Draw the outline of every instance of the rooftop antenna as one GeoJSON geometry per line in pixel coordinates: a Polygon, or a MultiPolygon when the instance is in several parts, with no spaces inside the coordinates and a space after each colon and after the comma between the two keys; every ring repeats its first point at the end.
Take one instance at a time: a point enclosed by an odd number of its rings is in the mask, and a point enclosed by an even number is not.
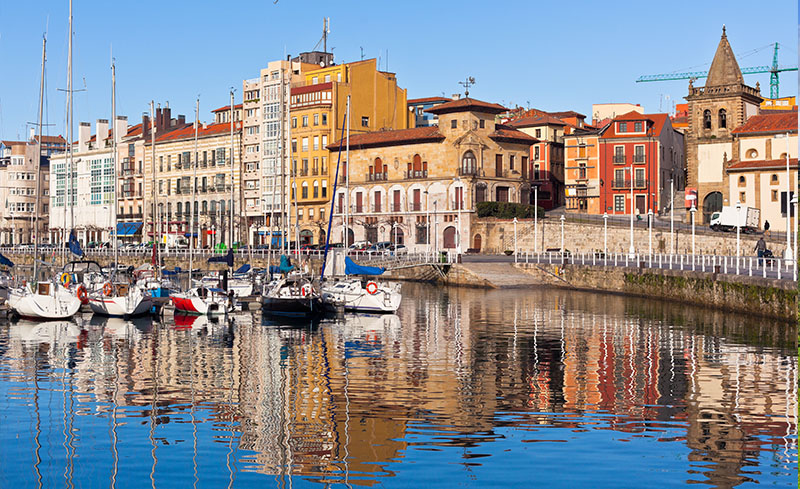
{"type": "Polygon", "coordinates": [[[364,58],[364,51],[363,47],[360,47],[361,57],[362,62],[364,58]]]}
{"type": "Polygon", "coordinates": [[[469,88],[475,84],[475,78],[471,76],[468,76],[464,82],[457,82],[464,87],[465,91],[465,97],[469,97],[469,88]]]}

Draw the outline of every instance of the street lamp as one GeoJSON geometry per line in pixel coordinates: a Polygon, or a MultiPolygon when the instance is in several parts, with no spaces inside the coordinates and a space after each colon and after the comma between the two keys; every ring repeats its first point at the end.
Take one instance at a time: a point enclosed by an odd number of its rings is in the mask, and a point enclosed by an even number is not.
{"type": "Polygon", "coordinates": [[[632,258],[635,254],[634,241],[634,228],[633,230],[634,222],[634,168],[631,164],[630,171],[631,180],[630,209],[630,243],[629,254],[632,258]]]}
{"type": "Polygon", "coordinates": [[[513,221],[514,227],[514,259],[515,263],[518,261],[517,256],[518,247],[517,246],[517,225],[518,221],[517,217],[514,217],[513,221]]]}
{"type": "Polygon", "coordinates": [[[603,216],[604,224],[604,259],[608,260],[607,259],[607,223],[608,217],[609,217],[607,212],[604,212],[603,216]]]}
{"type": "Polygon", "coordinates": [[[394,242],[395,248],[398,243],[397,242],[397,231],[398,223],[397,221],[393,221],[392,228],[393,228],[394,236],[394,242]]]}
{"type": "Polygon", "coordinates": [[[653,211],[651,207],[649,210],[648,208],[648,217],[649,239],[649,253],[651,256],[653,252],[652,243],[652,233],[653,215],[653,211]]]}
{"type": "Polygon", "coordinates": [[[562,214],[560,218],[561,226],[561,253],[563,257],[563,255],[565,250],[564,245],[564,228],[565,216],[562,214]]]}
{"type": "Polygon", "coordinates": [[[741,202],[737,201],[735,206],[736,212],[736,246],[737,266],[738,268],[738,258],[740,255],[740,212],[742,207],[741,202]]]}
{"type": "Polygon", "coordinates": [[[790,134],[788,132],[784,135],[778,136],[786,138],[786,174],[787,196],[786,216],[787,244],[784,256],[784,260],[793,260],[792,244],[791,239],[791,216],[789,200],[790,200],[792,195],[791,188],[790,158],[789,154],[790,146],[789,142],[790,134]]]}
{"type": "Polygon", "coordinates": [[[671,177],[670,180],[670,229],[670,242],[671,254],[675,254],[674,217],[674,177],[671,177]]]}
{"type": "Polygon", "coordinates": [[[692,202],[692,206],[690,209],[691,218],[692,232],[692,255],[695,255],[695,214],[697,210],[695,206],[694,202],[692,202]]]}
{"type": "Polygon", "coordinates": [[[430,247],[431,243],[430,238],[430,212],[429,193],[427,189],[424,191],[426,202],[426,251],[429,255],[431,251],[430,247]]]}
{"type": "MultiPolygon", "coordinates": [[[[792,209],[796,219],[797,219],[797,210],[798,198],[796,194],[791,200],[792,209]]],[[[798,268],[796,258],[793,261],[793,280],[797,281],[797,272],[798,268]]],[[[796,249],[798,242],[797,229],[795,225],[794,230],[794,246],[796,249]]],[[[787,229],[787,233],[791,235],[792,228],[787,229]]],[[[795,258],[797,255],[797,250],[793,249],[795,258]]]]}
{"type": "Polygon", "coordinates": [[[534,184],[534,252],[538,252],[538,185],[534,184]]]}
{"type": "Polygon", "coordinates": [[[461,187],[461,181],[459,177],[455,177],[453,180],[456,185],[458,186],[454,186],[454,196],[459,196],[458,189],[460,189],[460,199],[455,199],[455,203],[457,208],[457,246],[456,250],[458,255],[460,255],[462,246],[461,229],[461,209],[463,205],[463,187],[461,187]]]}

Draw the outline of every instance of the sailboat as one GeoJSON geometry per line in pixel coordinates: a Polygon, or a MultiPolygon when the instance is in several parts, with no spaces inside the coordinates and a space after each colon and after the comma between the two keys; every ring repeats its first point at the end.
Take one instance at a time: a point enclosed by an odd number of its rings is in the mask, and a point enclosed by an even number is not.
{"type": "MultiPolygon", "coordinates": [[[[343,308],[348,311],[392,313],[396,312],[401,302],[400,284],[379,282],[366,277],[381,275],[386,271],[382,268],[360,266],[344,255],[346,249],[348,232],[347,225],[347,203],[345,207],[344,230],[345,249],[330,249],[328,243],[333,217],[334,201],[337,190],[341,149],[340,145],[336,173],[337,177],[334,183],[325,249],[325,260],[320,279],[322,291],[322,299],[328,309],[343,308]],[[326,279],[326,270],[333,277],[359,276],[361,278],[326,279]]],[[[347,152],[345,161],[349,162],[349,125],[350,99],[348,94],[347,103],[347,131],[346,144],[347,152]]],[[[345,197],[349,196],[349,164],[346,168],[345,197]]]]}
{"type": "Polygon", "coordinates": [[[282,276],[278,280],[266,285],[262,297],[262,312],[271,315],[298,318],[308,318],[316,316],[323,312],[322,299],[319,290],[305,273],[295,270],[287,255],[282,255],[280,265],[278,269],[282,276]]]}
{"type": "MultiPolygon", "coordinates": [[[[114,279],[120,276],[117,272],[118,254],[118,241],[116,233],[117,222],[116,215],[116,205],[112,205],[113,219],[113,230],[114,272],[112,272],[111,279],[103,284],[101,291],[96,292],[89,297],[89,305],[94,313],[107,316],[118,316],[127,317],[148,314],[153,306],[152,296],[145,284],[138,281],[119,282],[114,279]]],[[[117,142],[121,135],[117,133],[115,95],[115,66],[112,58],[111,70],[112,74],[112,119],[114,126],[112,137],[112,152],[113,180],[116,181],[117,158],[117,142]]],[[[112,194],[112,202],[116,202],[116,184],[112,194]]]]}
{"type": "MultiPolygon", "coordinates": [[[[10,289],[8,293],[8,303],[14,313],[21,317],[38,320],[45,320],[68,319],[77,313],[81,305],[81,301],[73,291],[71,291],[56,279],[38,282],[38,244],[39,240],[38,223],[38,211],[40,207],[41,185],[41,154],[44,82],[46,51],[46,38],[43,39],[42,62],[38,122],[39,137],[37,143],[36,156],[37,160],[36,167],[37,182],[36,197],[36,207],[37,211],[34,220],[34,260],[32,281],[19,288],[10,289]]],[[[71,14],[70,16],[70,34],[71,32],[71,14]]]]}

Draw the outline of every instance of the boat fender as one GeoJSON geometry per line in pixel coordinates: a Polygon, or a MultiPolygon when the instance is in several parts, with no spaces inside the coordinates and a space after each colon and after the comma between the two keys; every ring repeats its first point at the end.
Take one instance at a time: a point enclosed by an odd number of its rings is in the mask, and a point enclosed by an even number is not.
{"type": "Polygon", "coordinates": [[[66,287],[68,287],[71,281],[71,277],[69,273],[65,272],[61,274],[60,279],[62,284],[66,287]]]}
{"type": "Polygon", "coordinates": [[[374,295],[376,294],[378,290],[378,286],[377,285],[374,281],[371,281],[366,284],[366,290],[370,295],[374,295]]]}
{"type": "Polygon", "coordinates": [[[309,284],[305,284],[301,289],[301,296],[304,297],[313,293],[313,287],[309,284]]]}
{"type": "Polygon", "coordinates": [[[82,303],[86,303],[88,299],[88,295],[86,287],[82,284],[78,286],[77,291],[77,296],[82,303]]]}
{"type": "Polygon", "coordinates": [[[106,297],[110,297],[113,293],[113,286],[110,282],[106,282],[103,286],[103,293],[106,297]]]}

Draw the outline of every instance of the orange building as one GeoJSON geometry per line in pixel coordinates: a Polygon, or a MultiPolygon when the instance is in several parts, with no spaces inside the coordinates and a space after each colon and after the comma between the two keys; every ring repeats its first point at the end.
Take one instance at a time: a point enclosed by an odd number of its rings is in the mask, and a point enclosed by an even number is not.
{"type": "Polygon", "coordinates": [[[575,128],[571,134],[564,135],[564,180],[567,211],[596,214],[602,214],[602,207],[600,202],[599,149],[600,129],[583,129],[575,128]]]}

